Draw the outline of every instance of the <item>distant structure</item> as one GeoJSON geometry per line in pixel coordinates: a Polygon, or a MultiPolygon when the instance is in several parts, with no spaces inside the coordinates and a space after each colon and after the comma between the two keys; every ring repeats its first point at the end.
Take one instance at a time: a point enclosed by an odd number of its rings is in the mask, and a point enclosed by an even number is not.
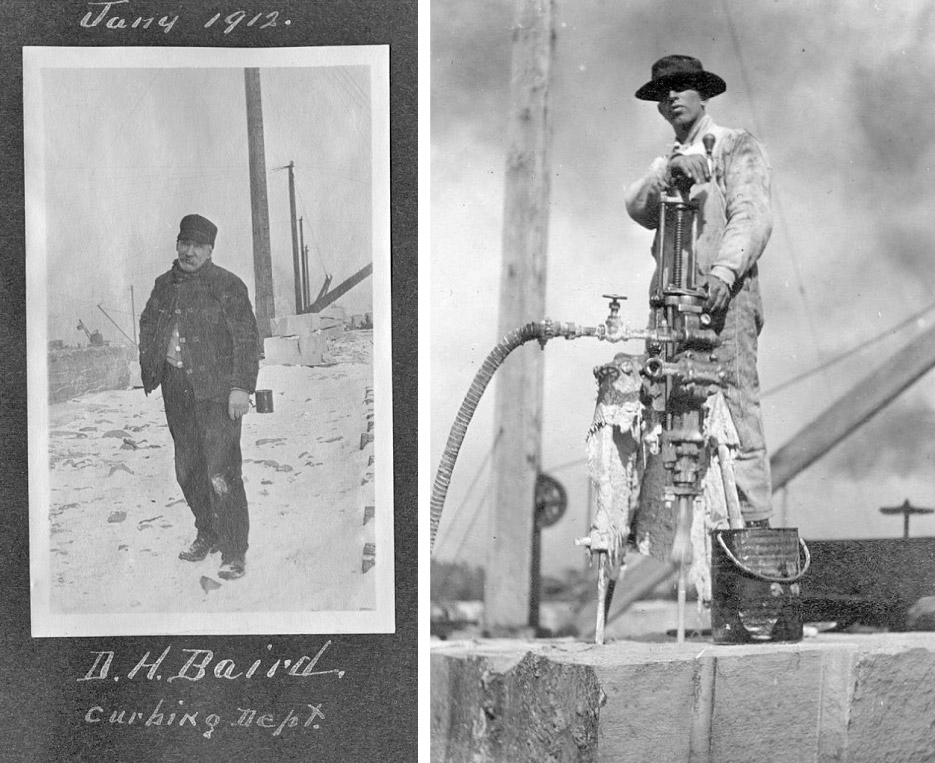
{"type": "Polygon", "coordinates": [[[885,515],[895,515],[902,514],[904,519],[904,539],[909,539],[909,519],[911,515],[922,515],[935,513],[935,509],[931,508],[925,508],[912,506],[907,498],[901,505],[890,507],[882,507],[878,510],[885,515]]]}

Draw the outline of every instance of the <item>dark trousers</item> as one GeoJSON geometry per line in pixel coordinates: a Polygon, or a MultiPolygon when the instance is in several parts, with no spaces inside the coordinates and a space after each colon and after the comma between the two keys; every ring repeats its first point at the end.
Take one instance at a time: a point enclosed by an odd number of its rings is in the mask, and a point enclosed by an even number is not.
{"type": "Polygon", "coordinates": [[[246,552],[249,527],[248,508],[242,477],[242,458],[240,446],[241,419],[233,420],[228,416],[228,401],[197,400],[185,370],[166,364],[162,382],[164,403],[168,425],[174,442],[176,476],[185,498],[194,515],[198,532],[217,542],[224,558],[243,558],[246,552]]]}

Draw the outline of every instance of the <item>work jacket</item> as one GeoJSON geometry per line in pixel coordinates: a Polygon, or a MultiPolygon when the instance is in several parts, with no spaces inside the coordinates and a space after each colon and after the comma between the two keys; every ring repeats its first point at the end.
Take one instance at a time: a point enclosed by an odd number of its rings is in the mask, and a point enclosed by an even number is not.
{"type": "Polygon", "coordinates": [[[258,372],[258,329],[246,286],[236,275],[209,261],[197,271],[190,273],[181,270],[176,261],[170,271],[159,276],[140,319],[140,360],[142,381],[146,395],[161,384],[170,339],[177,323],[182,368],[188,376],[197,399],[227,401],[231,389],[240,389],[252,393],[255,389],[258,372]]]}
{"type": "Polygon", "coordinates": [[[660,198],[664,190],[669,157],[678,154],[705,154],[702,138],[709,133],[716,137],[712,154],[714,169],[712,180],[692,187],[691,198],[699,203],[698,230],[695,250],[698,275],[710,274],[719,278],[735,291],[741,287],[740,281],[746,278],[756,279],[756,264],[766,245],[772,230],[770,203],[770,165],[763,146],[749,132],[721,127],[715,124],[709,115],[704,115],[694,127],[684,143],[675,143],[668,155],[654,160],[645,176],[628,187],[625,197],[626,207],[632,219],[644,227],[654,230],[658,227],[660,198]]]}

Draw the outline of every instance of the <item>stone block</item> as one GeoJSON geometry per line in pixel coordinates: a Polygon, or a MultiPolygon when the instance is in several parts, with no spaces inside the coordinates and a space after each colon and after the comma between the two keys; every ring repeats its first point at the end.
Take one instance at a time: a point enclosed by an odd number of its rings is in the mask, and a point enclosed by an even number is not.
{"type": "Polygon", "coordinates": [[[700,665],[684,660],[663,662],[605,664],[595,669],[605,701],[600,709],[599,735],[596,760],[609,763],[626,763],[630,761],[688,761],[690,751],[692,706],[695,686],[699,679],[700,665]]]}
{"type": "Polygon", "coordinates": [[[806,760],[813,760],[818,746],[818,728],[822,682],[822,654],[816,651],[805,651],[797,646],[770,645],[767,649],[746,652],[733,657],[730,653],[718,655],[716,662],[716,675],[710,739],[710,759],[721,763],[747,763],[758,760],[774,763],[799,763],[806,760]]]}
{"type": "Polygon", "coordinates": [[[449,730],[452,726],[451,718],[452,708],[450,693],[450,670],[458,668],[451,660],[432,657],[430,664],[430,684],[432,695],[430,711],[430,761],[441,763],[447,759],[447,751],[449,747],[449,730]]]}
{"type": "Polygon", "coordinates": [[[317,330],[321,327],[321,317],[317,314],[306,314],[302,315],[288,315],[271,319],[271,331],[274,336],[288,336],[311,333],[317,330]]]}
{"type": "Polygon", "coordinates": [[[264,340],[264,351],[265,359],[268,364],[285,365],[320,365],[332,362],[327,350],[327,339],[319,334],[306,334],[295,336],[278,336],[270,337],[264,340]]]}
{"type": "Polygon", "coordinates": [[[877,763],[891,761],[927,763],[935,760],[935,654],[928,648],[916,648],[894,653],[869,653],[861,655],[854,668],[855,683],[849,718],[846,760],[850,763],[877,763]]]}
{"type": "Polygon", "coordinates": [[[323,319],[327,318],[338,322],[345,323],[347,319],[346,311],[343,307],[336,305],[330,305],[325,308],[318,314],[323,319]]]}
{"type": "Polygon", "coordinates": [[[431,724],[432,738],[432,760],[453,763],[484,763],[496,761],[542,761],[592,763],[596,760],[600,690],[591,668],[585,665],[556,662],[535,653],[528,653],[506,671],[484,657],[437,662],[433,660],[431,676],[433,696],[437,690],[442,696],[433,702],[431,724]]]}
{"type": "Polygon", "coordinates": [[[734,761],[879,763],[889,761],[926,763],[935,760],[935,644],[929,634],[888,634],[850,636],[824,635],[797,644],[717,645],[694,642],[685,644],[619,641],[600,647],[580,642],[511,639],[437,645],[432,653],[432,761],[517,762],[522,761],[636,763],[647,761],[725,763],[734,761]]]}
{"type": "Polygon", "coordinates": [[[50,351],[48,355],[48,398],[50,403],[58,402],[90,393],[111,390],[125,389],[133,383],[140,384],[137,364],[136,378],[131,378],[131,362],[136,350],[120,346],[98,347],[70,348],[50,351]]]}
{"type": "Polygon", "coordinates": [[[851,648],[823,651],[821,695],[820,700],[819,733],[817,763],[830,763],[846,760],[849,717],[854,688],[853,667],[856,651],[851,648]]]}

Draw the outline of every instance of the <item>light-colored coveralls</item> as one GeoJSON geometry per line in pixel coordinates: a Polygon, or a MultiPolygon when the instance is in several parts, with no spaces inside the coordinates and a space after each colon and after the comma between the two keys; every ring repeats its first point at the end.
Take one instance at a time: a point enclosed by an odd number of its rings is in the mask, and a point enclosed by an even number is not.
{"type": "MultiPolygon", "coordinates": [[[[711,317],[722,343],[716,351],[717,359],[729,373],[724,394],[741,443],[733,465],[744,520],[765,520],[771,513],[771,480],[760,409],[759,383],[756,365],[758,336],[764,322],[759,284],[757,262],[765,247],[772,229],[770,206],[770,166],[762,145],[748,132],[720,127],[704,114],[683,143],[676,143],[669,155],[655,159],[646,175],[626,189],[626,207],[633,220],[648,229],[657,230],[660,198],[665,188],[669,157],[679,154],[705,154],[702,138],[709,133],[715,136],[712,180],[692,187],[691,198],[699,202],[698,235],[695,246],[698,283],[707,274],[718,277],[730,287],[731,297],[727,310],[711,317]]],[[[652,289],[661,273],[658,261],[652,289]]]]}

